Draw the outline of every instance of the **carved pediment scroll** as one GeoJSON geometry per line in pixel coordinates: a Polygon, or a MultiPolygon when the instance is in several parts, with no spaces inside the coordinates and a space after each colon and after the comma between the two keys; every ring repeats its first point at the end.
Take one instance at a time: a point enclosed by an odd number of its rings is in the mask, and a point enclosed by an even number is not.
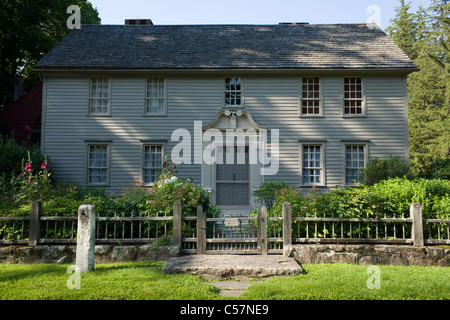
{"type": "Polygon", "coordinates": [[[218,112],[212,122],[202,128],[204,132],[209,129],[213,128],[221,130],[232,129],[259,129],[266,129],[266,128],[256,123],[253,119],[250,113],[244,110],[240,110],[226,109],[218,112]]]}

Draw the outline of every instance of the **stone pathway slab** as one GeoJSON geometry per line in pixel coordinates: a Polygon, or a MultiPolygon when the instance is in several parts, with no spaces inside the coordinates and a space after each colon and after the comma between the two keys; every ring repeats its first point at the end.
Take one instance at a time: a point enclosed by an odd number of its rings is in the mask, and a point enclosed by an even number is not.
{"type": "Polygon", "coordinates": [[[292,258],[285,257],[280,255],[269,255],[265,256],[261,255],[195,255],[185,255],[169,259],[163,267],[163,272],[169,274],[188,274],[197,275],[207,280],[231,279],[232,280],[246,280],[252,278],[264,278],[282,276],[291,276],[304,273],[302,267],[292,258]]]}

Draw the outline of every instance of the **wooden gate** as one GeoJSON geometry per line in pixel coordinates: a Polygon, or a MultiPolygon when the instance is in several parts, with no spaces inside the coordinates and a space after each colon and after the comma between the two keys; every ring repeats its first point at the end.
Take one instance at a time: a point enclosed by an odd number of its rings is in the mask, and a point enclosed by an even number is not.
{"type": "Polygon", "coordinates": [[[281,217],[267,217],[267,210],[265,206],[258,210],[256,216],[226,217],[208,218],[202,208],[199,206],[196,217],[185,217],[177,219],[174,211],[174,234],[183,234],[179,239],[175,238],[175,242],[180,244],[183,252],[188,253],[211,254],[283,254],[283,245],[291,244],[290,210],[282,215],[290,218],[288,219],[281,217]]]}

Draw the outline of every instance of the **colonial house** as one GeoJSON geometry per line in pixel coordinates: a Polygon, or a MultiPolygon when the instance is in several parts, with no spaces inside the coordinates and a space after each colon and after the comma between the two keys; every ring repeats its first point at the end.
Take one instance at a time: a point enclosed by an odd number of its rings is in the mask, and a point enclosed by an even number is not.
{"type": "Polygon", "coordinates": [[[150,186],[156,181],[165,157],[177,164],[179,178],[189,178],[211,191],[212,201],[224,208],[249,208],[256,205],[251,200],[252,189],[264,182],[282,180],[302,190],[318,189],[325,190],[337,185],[350,185],[359,179],[358,171],[371,159],[393,155],[408,159],[407,75],[418,68],[375,24],[356,24],[310,25],[306,23],[288,24],[276,25],[84,25],[73,31],[49,52],[35,67],[43,76],[42,150],[50,158],[56,179],[84,185],[102,186],[115,192],[137,180],[142,187],[150,186]]]}

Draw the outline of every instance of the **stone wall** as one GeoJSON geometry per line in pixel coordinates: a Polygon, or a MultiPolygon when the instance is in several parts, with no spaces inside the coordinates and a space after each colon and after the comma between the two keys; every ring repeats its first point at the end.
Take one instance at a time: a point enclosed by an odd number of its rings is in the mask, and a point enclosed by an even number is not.
{"type": "MultiPolygon", "coordinates": [[[[74,264],[76,253],[76,245],[40,245],[36,246],[14,246],[0,247],[0,263],[21,263],[25,264],[40,263],[74,264]]],[[[126,246],[108,245],[95,245],[95,263],[108,263],[130,261],[141,261],[150,260],[165,261],[180,254],[179,246],[130,245],[126,246]]]]}
{"type": "Polygon", "coordinates": [[[299,263],[309,264],[330,263],[343,263],[367,265],[386,264],[393,265],[408,266],[412,265],[417,266],[450,266],[450,247],[426,246],[418,247],[412,246],[380,245],[348,245],[326,244],[313,244],[309,245],[293,245],[287,249],[287,253],[290,257],[294,257],[299,263]]]}
{"type": "MultiPolygon", "coordinates": [[[[384,264],[408,266],[410,265],[421,266],[433,265],[450,267],[450,247],[426,246],[421,247],[386,245],[347,245],[325,244],[312,244],[308,245],[292,245],[287,251],[290,257],[294,257],[299,263],[307,264],[330,263],[345,263],[367,265],[384,264]]],[[[75,264],[76,245],[39,245],[37,246],[10,246],[0,247],[0,263],[44,263],[75,264]]],[[[152,260],[166,261],[181,254],[178,246],[130,245],[125,246],[111,245],[95,245],[95,263],[105,263],[152,260]]]]}

